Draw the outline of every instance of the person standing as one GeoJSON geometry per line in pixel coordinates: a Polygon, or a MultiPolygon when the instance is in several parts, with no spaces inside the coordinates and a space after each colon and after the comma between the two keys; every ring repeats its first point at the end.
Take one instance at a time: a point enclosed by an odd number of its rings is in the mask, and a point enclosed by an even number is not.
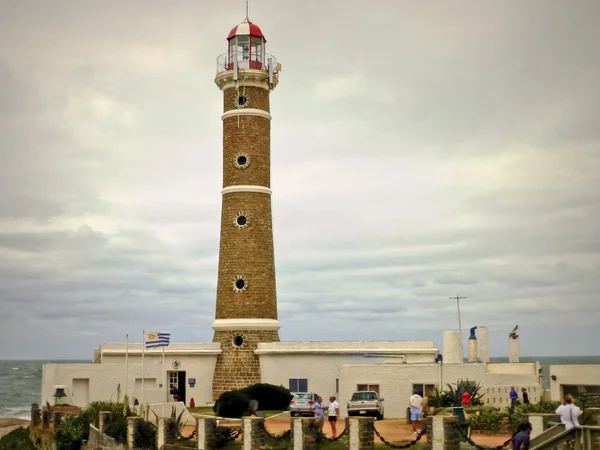
{"type": "Polygon", "coordinates": [[[329,400],[330,401],[328,409],[328,420],[330,424],[332,432],[332,437],[335,438],[337,437],[337,433],[336,424],[339,413],[339,404],[336,400],[336,396],[331,396],[329,400]]]}
{"type": "Polygon", "coordinates": [[[523,404],[527,404],[531,403],[529,401],[527,390],[526,388],[522,388],[522,398],[523,404]]]}
{"type": "Polygon", "coordinates": [[[416,390],[414,389],[413,394],[410,398],[409,402],[410,410],[410,416],[413,429],[413,434],[417,435],[420,431],[420,422],[419,424],[420,419],[422,404],[423,400],[416,390]]]}
{"type": "Polygon", "coordinates": [[[557,409],[555,413],[561,417],[561,423],[565,424],[565,429],[568,430],[576,426],[579,426],[578,417],[580,413],[580,409],[576,406],[573,403],[572,397],[567,396],[561,405],[557,409]]]}
{"type": "Polygon", "coordinates": [[[530,450],[530,436],[532,429],[532,425],[528,422],[520,425],[518,432],[512,439],[512,450],[530,450]]]}
{"type": "Polygon", "coordinates": [[[318,396],[316,402],[312,405],[312,409],[314,414],[314,416],[317,420],[318,425],[321,433],[323,433],[324,419],[324,408],[325,408],[323,404],[322,397],[318,396]]]}
{"type": "Polygon", "coordinates": [[[511,387],[510,396],[511,406],[515,406],[517,402],[519,397],[517,391],[516,393],[515,387],[511,387]]]}

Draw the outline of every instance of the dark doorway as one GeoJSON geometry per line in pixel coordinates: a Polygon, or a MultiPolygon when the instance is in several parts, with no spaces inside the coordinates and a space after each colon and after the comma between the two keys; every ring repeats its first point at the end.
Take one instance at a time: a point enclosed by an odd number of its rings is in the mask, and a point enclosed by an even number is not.
{"type": "Polygon", "coordinates": [[[181,371],[177,373],[178,379],[178,383],[179,401],[182,402],[187,405],[186,398],[186,373],[185,371],[181,371]]]}

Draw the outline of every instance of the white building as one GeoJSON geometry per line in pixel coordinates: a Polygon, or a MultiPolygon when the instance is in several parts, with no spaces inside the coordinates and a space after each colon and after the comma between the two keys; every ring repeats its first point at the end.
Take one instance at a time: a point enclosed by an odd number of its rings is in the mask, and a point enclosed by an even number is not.
{"type": "MultiPolygon", "coordinates": [[[[344,416],[345,404],[355,390],[377,390],[385,400],[387,417],[404,417],[408,399],[415,388],[426,395],[436,386],[443,386],[461,379],[477,381],[483,385],[486,403],[501,407],[508,406],[510,387],[527,388],[531,401],[539,401],[542,393],[538,363],[434,362],[438,351],[432,341],[415,342],[383,341],[379,342],[281,342],[259,343],[255,353],[259,356],[262,382],[285,386],[291,390],[316,392],[325,397],[336,395],[340,400],[344,416]]],[[[142,344],[130,344],[118,343],[104,344],[94,351],[94,362],[87,364],[45,364],[43,372],[42,403],[54,401],[54,385],[65,385],[71,392],[74,404],[82,407],[91,401],[116,399],[119,384],[122,392],[144,404],[156,404],[170,399],[170,388],[176,385],[185,404],[189,405],[192,398],[197,406],[210,404],[212,400],[212,380],[217,357],[220,353],[220,343],[172,344],[163,353],[159,350],[146,351],[142,362],[142,344]]],[[[452,359],[462,354],[462,346],[457,345],[456,332],[446,333],[445,349],[450,352],[445,359],[452,359]]],[[[488,348],[480,348],[478,354],[488,355],[488,348]]]]}

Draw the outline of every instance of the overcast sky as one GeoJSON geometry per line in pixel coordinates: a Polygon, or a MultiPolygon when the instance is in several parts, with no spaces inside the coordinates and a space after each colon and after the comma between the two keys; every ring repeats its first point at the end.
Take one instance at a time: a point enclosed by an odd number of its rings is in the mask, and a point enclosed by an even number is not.
{"type": "MultiPolygon", "coordinates": [[[[454,294],[469,297],[461,303],[463,328],[484,324],[490,328],[493,356],[507,355],[509,331],[519,323],[522,355],[598,355],[600,307],[600,38],[598,1],[474,1],[454,2],[311,0],[251,0],[250,16],[268,38],[268,49],[283,66],[279,85],[272,95],[272,174],[275,252],[282,340],[433,340],[441,350],[443,330],[458,328],[454,294]]],[[[217,56],[226,51],[227,32],[244,18],[244,1],[20,1],[0,2],[0,350],[0,358],[91,358],[93,347],[105,342],[140,340],[142,329],[170,331],[175,342],[204,342],[212,340],[220,223],[222,94],[214,84],[217,56]]]]}

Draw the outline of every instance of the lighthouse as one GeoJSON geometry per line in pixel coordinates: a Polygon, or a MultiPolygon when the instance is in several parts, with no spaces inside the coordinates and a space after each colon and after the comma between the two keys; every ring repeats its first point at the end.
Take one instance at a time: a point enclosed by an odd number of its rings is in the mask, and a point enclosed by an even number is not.
{"type": "Polygon", "coordinates": [[[213,342],[221,343],[221,353],[218,357],[213,378],[213,398],[217,398],[222,392],[241,388],[261,381],[260,363],[255,351],[259,342],[279,342],[278,321],[272,223],[270,169],[270,130],[271,126],[270,93],[277,86],[280,68],[274,56],[266,53],[266,40],[260,28],[249,20],[246,13],[246,19],[232,29],[227,37],[227,52],[217,58],[216,84],[223,94],[223,173],[221,222],[215,321],[212,325],[214,332],[213,342]]]}

